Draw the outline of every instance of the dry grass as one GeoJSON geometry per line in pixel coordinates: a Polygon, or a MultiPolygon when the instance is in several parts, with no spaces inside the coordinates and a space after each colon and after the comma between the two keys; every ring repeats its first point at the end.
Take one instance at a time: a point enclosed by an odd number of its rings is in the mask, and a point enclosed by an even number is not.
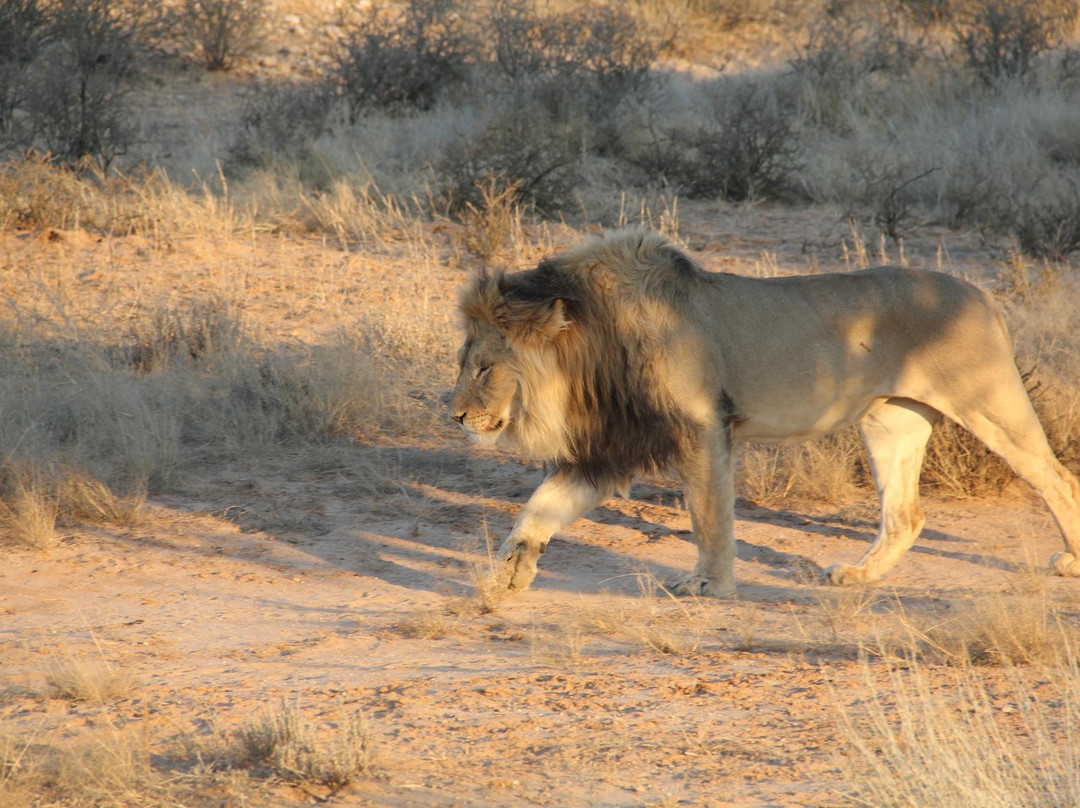
{"type": "Polygon", "coordinates": [[[740,459],[739,493],[750,501],[767,505],[790,499],[809,501],[842,502],[849,500],[869,484],[862,445],[855,430],[849,429],[805,444],[773,446],[746,446],[740,459]]]}
{"type": "Polygon", "coordinates": [[[638,589],[638,596],[631,598],[610,596],[597,603],[584,605],[575,613],[571,624],[579,630],[604,634],[642,650],[661,655],[682,655],[692,653],[699,648],[705,636],[712,630],[708,611],[698,599],[677,598],[650,574],[637,572],[634,576],[638,589]]]}
{"type": "Polygon", "coordinates": [[[7,491],[0,501],[0,544],[46,551],[57,543],[56,523],[59,510],[58,502],[37,473],[8,468],[3,476],[13,478],[6,486],[7,491]]]}
{"type": "Polygon", "coordinates": [[[89,657],[63,652],[59,660],[50,665],[45,674],[45,691],[50,697],[67,699],[92,704],[103,704],[129,697],[138,684],[136,676],[119,668],[109,660],[99,645],[96,656],[89,657]]]}
{"type": "Polygon", "coordinates": [[[489,614],[494,613],[509,594],[507,587],[508,576],[503,573],[495,557],[495,549],[492,537],[485,522],[483,529],[483,547],[467,543],[461,549],[466,558],[466,568],[470,589],[463,594],[448,595],[445,599],[444,606],[447,613],[459,618],[489,614]]]}
{"type": "Polygon", "coordinates": [[[1075,654],[1076,616],[1069,614],[1040,587],[1033,592],[1007,591],[972,596],[942,611],[934,608],[917,611],[907,609],[898,601],[892,609],[897,625],[897,633],[881,642],[881,650],[886,654],[960,666],[968,665],[1011,666],[1023,665],[1052,666],[1064,664],[1075,654]]]}
{"type": "Polygon", "coordinates": [[[0,738],[0,793],[5,799],[5,805],[164,806],[177,803],[168,800],[173,784],[166,774],[154,767],[149,740],[137,730],[121,728],[107,715],[100,727],[74,740],[53,745],[43,743],[41,738],[0,738]]]}
{"type": "Polygon", "coordinates": [[[848,755],[837,759],[852,780],[855,804],[878,806],[976,805],[1003,808],[1074,805],[1080,801],[1080,739],[1076,735],[1080,720],[1080,671],[1074,658],[1041,674],[1014,668],[992,677],[971,665],[941,671],[917,664],[885,666],[884,671],[864,660],[865,697],[852,704],[849,695],[835,695],[842,703],[841,726],[850,748],[848,755]]]}
{"type": "Polygon", "coordinates": [[[331,734],[310,721],[297,706],[284,704],[279,709],[266,711],[241,728],[238,735],[240,757],[233,761],[233,765],[242,765],[245,760],[252,764],[269,766],[273,773],[284,779],[320,784],[333,789],[341,788],[366,773],[371,766],[373,753],[370,728],[364,715],[358,711],[348,711],[336,721],[336,727],[331,734]]]}
{"type": "Polygon", "coordinates": [[[146,495],[175,485],[191,446],[226,457],[273,449],[283,444],[319,443],[337,439],[373,440],[385,435],[424,434],[438,417],[430,399],[413,394],[428,369],[409,369],[405,357],[417,350],[414,332],[394,333],[386,323],[340,330],[323,345],[283,348],[260,337],[226,304],[211,298],[185,307],[150,307],[134,316],[119,335],[96,327],[61,307],[48,318],[40,311],[19,312],[0,336],[18,359],[0,370],[0,539],[6,544],[44,549],[57,542],[57,525],[87,523],[129,526],[138,520],[146,495]]]}

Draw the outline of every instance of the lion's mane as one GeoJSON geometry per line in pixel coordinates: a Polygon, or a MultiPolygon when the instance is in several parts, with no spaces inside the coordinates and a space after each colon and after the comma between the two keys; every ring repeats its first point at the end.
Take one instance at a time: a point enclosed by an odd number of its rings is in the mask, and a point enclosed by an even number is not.
{"type": "Polygon", "coordinates": [[[464,289],[460,302],[465,319],[495,327],[507,336],[520,386],[508,433],[532,457],[574,465],[591,481],[621,485],[635,472],[659,468],[677,460],[686,447],[691,422],[676,402],[662,395],[669,385],[659,383],[657,357],[665,312],[683,305],[705,273],[695,264],[656,235],[640,234],[639,238],[612,242],[597,238],[532,270],[510,274],[482,274],[464,289]]]}

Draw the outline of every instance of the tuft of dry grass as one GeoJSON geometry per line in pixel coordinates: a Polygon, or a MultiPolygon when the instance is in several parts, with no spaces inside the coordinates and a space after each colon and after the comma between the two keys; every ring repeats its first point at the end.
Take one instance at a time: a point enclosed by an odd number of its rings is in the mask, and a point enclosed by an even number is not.
{"type": "Polygon", "coordinates": [[[373,750],[370,726],[361,711],[351,711],[341,716],[330,738],[326,738],[327,733],[305,717],[298,706],[283,704],[276,710],[269,710],[247,723],[239,732],[241,756],[233,765],[243,760],[268,765],[275,774],[287,780],[316,783],[334,789],[341,788],[366,773],[371,766],[373,750]]]}
{"type": "Polygon", "coordinates": [[[102,704],[128,697],[138,684],[134,675],[118,669],[103,658],[93,659],[65,655],[63,659],[51,665],[45,675],[45,682],[48,694],[53,697],[95,704],[102,704]]]}
{"type": "Polygon", "coordinates": [[[56,545],[58,539],[56,525],[59,508],[57,500],[37,473],[25,470],[25,466],[13,470],[10,463],[5,463],[0,466],[0,479],[4,480],[4,492],[0,499],[0,544],[22,547],[38,550],[46,550],[56,545]]]}
{"type": "Polygon", "coordinates": [[[495,557],[493,541],[485,522],[483,533],[484,544],[482,550],[474,545],[466,544],[461,548],[467,559],[466,565],[471,591],[465,594],[447,595],[444,605],[447,612],[458,617],[467,616],[475,616],[494,613],[502,602],[508,595],[507,576],[503,574],[495,557]]]}

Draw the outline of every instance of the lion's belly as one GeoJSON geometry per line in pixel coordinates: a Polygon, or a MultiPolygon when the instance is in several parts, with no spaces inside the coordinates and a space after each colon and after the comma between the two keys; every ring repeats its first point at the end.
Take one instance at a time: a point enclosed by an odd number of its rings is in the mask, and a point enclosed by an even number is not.
{"type": "Polygon", "coordinates": [[[856,398],[833,401],[827,405],[790,407],[781,405],[768,410],[740,414],[740,419],[734,427],[732,436],[736,441],[751,443],[795,443],[816,438],[857,422],[885,398],[860,396],[856,398]]]}

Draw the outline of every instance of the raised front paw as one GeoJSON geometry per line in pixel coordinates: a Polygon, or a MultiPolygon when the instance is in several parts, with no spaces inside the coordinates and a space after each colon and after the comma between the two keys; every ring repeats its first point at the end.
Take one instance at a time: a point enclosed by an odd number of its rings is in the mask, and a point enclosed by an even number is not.
{"type": "Polygon", "coordinates": [[[500,582],[510,591],[527,589],[537,574],[537,558],[544,551],[543,547],[532,547],[525,541],[511,534],[500,548],[496,556],[496,574],[500,582]]]}
{"type": "Polygon", "coordinates": [[[1080,559],[1068,552],[1060,552],[1054,554],[1050,560],[1050,566],[1056,574],[1066,577],[1080,577],[1080,559]]]}
{"type": "Polygon", "coordinates": [[[835,564],[826,569],[825,578],[831,584],[839,586],[852,586],[872,583],[877,579],[869,575],[865,567],[859,565],[835,564]]]}
{"type": "Polygon", "coordinates": [[[696,574],[693,574],[673,585],[671,589],[674,594],[680,596],[705,596],[721,598],[732,597],[735,593],[734,583],[721,581],[696,574]]]}

